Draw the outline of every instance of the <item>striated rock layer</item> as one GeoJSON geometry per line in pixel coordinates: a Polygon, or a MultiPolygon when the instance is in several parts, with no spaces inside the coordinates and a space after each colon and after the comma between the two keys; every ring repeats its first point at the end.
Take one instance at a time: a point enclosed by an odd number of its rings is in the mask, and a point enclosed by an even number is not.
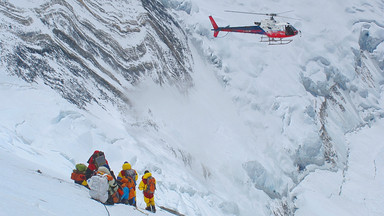
{"type": "Polygon", "coordinates": [[[5,65],[9,73],[16,75],[28,82],[43,82],[59,92],[63,97],[81,108],[85,108],[87,103],[98,103],[102,100],[110,101],[114,104],[130,104],[127,90],[138,82],[144,77],[150,77],[160,85],[166,83],[182,88],[187,88],[192,85],[191,74],[192,57],[189,50],[185,34],[178,23],[168,14],[166,9],[159,3],[147,0],[137,1],[74,1],[54,0],[43,3],[21,6],[6,2],[0,2],[0,13],[4,14],[0,25],[2,38],[7,38],[1,44],[1,63],[5,65]]]}

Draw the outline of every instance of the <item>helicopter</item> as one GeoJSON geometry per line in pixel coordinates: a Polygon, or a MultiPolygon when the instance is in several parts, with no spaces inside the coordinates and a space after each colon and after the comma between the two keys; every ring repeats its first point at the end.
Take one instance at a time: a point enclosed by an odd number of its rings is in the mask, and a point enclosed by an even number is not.
{"type": "Polygon", "coordinates": [[[265,19],[259,22],[254,22],[255,25],[251,26],[244,26],[232,27],[228,26],[224,27],[219,27],[216,23],[212,16],[208,16],[211,22],[213,27],[212,31],[214,31],[214,37],[217,37],[220,31],[227,32],[234,32],[245,33],[258,34],[262,35],[260,42],[265,42],[271,45],[282,45],[287,44],[293,41],[292,37],[296,35],[300,32],[287,22],[277,22],[273,17],[282,17],[284,18],[295,19],[290,17],[280,16],[280,14],[290,12],[292,11],[288,11],[279,13],[260,13],[250,12],[234,11],[230,11],[226,10],[226,12],[262,15],[269,16],[269,19],[265,19]]]}

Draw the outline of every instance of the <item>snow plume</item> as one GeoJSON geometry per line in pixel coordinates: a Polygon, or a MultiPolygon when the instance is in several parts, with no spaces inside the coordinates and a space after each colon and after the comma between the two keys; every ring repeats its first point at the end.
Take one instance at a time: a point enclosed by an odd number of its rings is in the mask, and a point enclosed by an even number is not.
{"type": "MultiPolygon", "coordinates": [[[[140,211],[125,205],[105,206],[90,199],[87,189],[73,183],[69,177],[76,163],[85,163],[95,149],[104,151],[112,169],[117,173],[124,161],[129,161],[142,177],[145,170],[150,170],[157,181],[156,203],[185,215],[382,215],[384,169],[382,135],[383,126],[384,40],[382,17],[384,5],[381,1],[366,2],[358,0],[346,2],[259,1],[215,0],[193,1],[188,0],[78,1],[45,1],[24,0],[16,2],[0,1],[0,51],[1,55],[0,76],[0,159],[5,167],[1,177],[12,180],[13,186],[5,182],[0,185],[0,204],[6,215],[70,215],[74,214],[111,215],[143,215],[140,211]],[[259,42],[259,36],[233,33],[214,39],[208,16],[212,15],[220,26],[250,25],[264,17],[225,13],[228,9],[266,13],[294,10],[290,23],[302,32],[302,37],[296,36],[291,44],[280,46],[269,46],[259,42]]],[[[143,195],[137,192],[138,207],[144,208],[143,195]]],[[[170,215],[159,207],[156,215],[170,215]]]]}

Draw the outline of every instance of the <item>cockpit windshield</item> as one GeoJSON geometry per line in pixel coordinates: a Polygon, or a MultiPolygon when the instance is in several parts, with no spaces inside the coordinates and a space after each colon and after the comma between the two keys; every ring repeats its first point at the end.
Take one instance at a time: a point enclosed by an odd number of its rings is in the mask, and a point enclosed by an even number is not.
{"type": "Polygon", "coordinates": [[[291,25],[286,25],[285,28],[285,34],[288,35],[295,35],[296,32],[297,34],[297,30],[291,25]]]}

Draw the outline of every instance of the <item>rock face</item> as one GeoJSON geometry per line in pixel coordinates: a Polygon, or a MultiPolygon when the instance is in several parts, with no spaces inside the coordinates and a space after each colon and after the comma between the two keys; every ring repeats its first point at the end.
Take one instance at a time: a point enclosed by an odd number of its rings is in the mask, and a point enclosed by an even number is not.
{"type": "Polygon", "coordinates": [[[29,3],[32,5],[14,5],[8,2],[0,1],[1,25],[1,62],[10,74],[16,75],[28,82],[42,82],[59,92],[66,99],[81,108],[85,108],[88,103],[97,103],[101,105],[100,100],[108,101],[114,104],[129,104],[129,96],[126,90],[139,82],[144,77],[149,77],[159,84],[169,83],[180,88],[188,88],[192,83],[191,77],[192,57],[189,50],[185,34],[178,23],[168,14],[166,9],[159,3],[147,0],[127,1],[90,1],[86,0],[74,1],[55,0],[42,3],[29,3]]]}

